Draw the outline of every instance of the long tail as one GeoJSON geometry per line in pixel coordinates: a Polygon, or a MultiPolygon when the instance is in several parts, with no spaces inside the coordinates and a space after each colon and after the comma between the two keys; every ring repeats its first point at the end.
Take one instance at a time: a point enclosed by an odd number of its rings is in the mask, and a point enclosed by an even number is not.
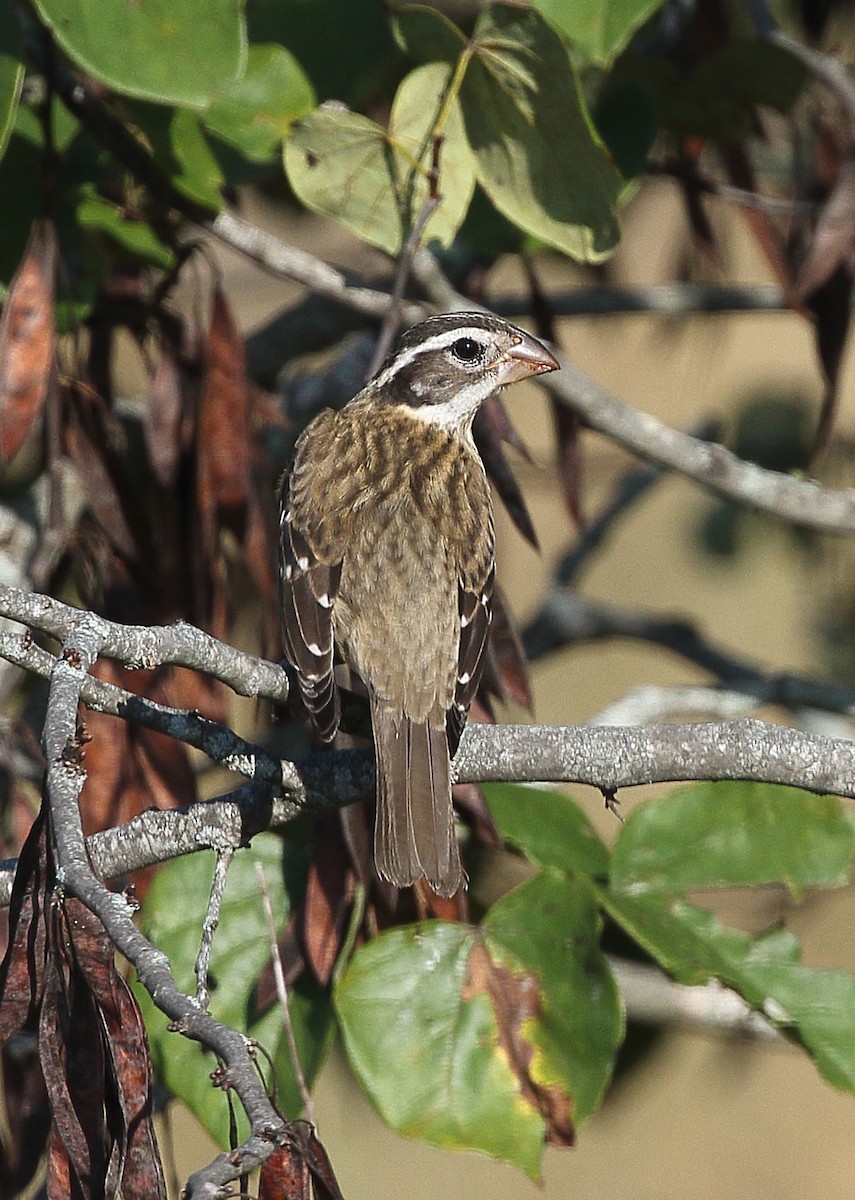
{"type": "Polygon", "coordinates": [[[445,897],[454,895],[464,880],[454,828],[451,795],[451,772],[445,724],[417,723],[402,715],[394,714],[372,699],[372,713],[377,769],[377,815],[375,833],[375,860],[378,874],[398,887],[408,886],[424,876],[435,892],[445,897]]]}

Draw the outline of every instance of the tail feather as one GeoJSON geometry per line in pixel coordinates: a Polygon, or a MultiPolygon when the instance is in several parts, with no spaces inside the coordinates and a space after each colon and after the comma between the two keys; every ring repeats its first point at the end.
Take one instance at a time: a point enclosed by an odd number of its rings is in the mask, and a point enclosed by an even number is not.
{"type": "Polygon", "coordinates": [[[460,888],[464,878],[454,831],[449,753],[444,723],[414,722],[372,702],[372,711],[377,767],[377,817],[375,833],[375,860],[379,875],[399,887],[406,887],[423,876],[440,896],[451,896],[460,888]]]}

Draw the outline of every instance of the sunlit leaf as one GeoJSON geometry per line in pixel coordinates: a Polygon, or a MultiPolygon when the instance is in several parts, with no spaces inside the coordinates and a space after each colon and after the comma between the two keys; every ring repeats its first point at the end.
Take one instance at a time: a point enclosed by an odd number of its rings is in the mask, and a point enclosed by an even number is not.
{"type": "Polygon", "coordinates": [[[243,6],[240,0],[184,0],[179,4],[165,4],[160,0],[100,0],[94,5],[85,0],[36,0],[37,10],[73,63],[118,92],[161,102],[203,107],[211,101],[227,81],[237,78],[243,69],[246,51],[243,6]]]}
{"type": "Polygon", "coordinates": [[[347,1053],[354,1070],[384,1119],[396,1130],[443,1147],[474,1148],[516,1164],[534,1178],[538,1177],[545,1130],[544,1121],[533,1102],[521,1094],[519,1083],[500,1043],[499,1017],[487,991],[473,978],[472,957],[486,953],[474,929],[460,924],[430,922],[423,925],[389,930],[358,951],[336,989],[336,1004],[347,1053]]]}
{"type": "Polygon", "coordinates": [[[315,103],[313,90],[299,64],[289,51],[278,45],[254,45],[249,48],[245,72],[241,77],[226,84],[203,115],[204,124],[214,133],[237,148],[247,157],[262,161],[270,158],[295,121],[310,112],[315,103]]]}
{"type": "Polygon", "coordinates": [[[637,809],[622,828],[613,852],[612,884],[617,890],[675,892],[691,887],[782,883],[792,888],[840,886],[848,881],[855,849],[855,832],[838,798],[814,795],[794,788],[746,782],[699,783],[676,790],[637,809]]]}
{"type": "Polygon", "coordinates": [[[663,5],[664,0],[575,0],[571,5],[564,0],[532,0],[535,7],[573,43],[582,49],[592,60],[606,66],[627,43],[634,32],[650,15],[663,5]]]}
{"type": "Polygon", "coordinates": [[[521,850],[537,865],[557,867],[566,871],[579,871],[592,876],[606,875],[610,855],[581,809],[567,796],[557,791],[544,788],[512,784],[491,784],[484,787],[486,798],[504,839],[521,850]]]}
{"type": "Polygon", "coordinates": [[[509,951],[515,961],[532,972],[540,992],[536,1009],[523,1025],[520,1034],[532,1050],[527,1069],[547,1120],[549,1141],[562,1145],[562,1129],[585,1120],[598,1106],[612,1072],[615,1053],[623,1037],[623,1013],[615,982],[599,948],[600,924],[595,900],[586,882],[574,882],[558,871],[546,870],[499,901],[489,912],[484,923],[488,947],[495,958],[502,962],[502,951],[509,951]]]}
{"type": "Polygon", "coordinates": [[[459,96],[469,143],[476,156],[478,181],[499,211],[523,230],[579,259],[595,261],[607,257],[619,238],[615,212],[621,177],[594,133],[565,44],[537,11],[521,6],[495,3],[481,13],[469,45],[451,22],[423,6],[406,6],[396,13],[396,34],[409,53],[420,62],[429,57],[466,65],[459,96]]]}
{"type": "Polygon", "coordinates": [[[703,983],[714,977],[731,987],[775,1024],[794,1033],[810,1052],[823,1076],[836,1086],[855,1093],[855,1040],[851,1037],[855,1018],[855,977],[841,971],[810,968],[800,963],[798,942],[783,930],[754,939],[743,933],[722,927],[712,913],[659,894],[635,896],[603,892],[601,898],[612,917],[670,972],[684,983],[703,983]]]}
{"type": "MultiPolygon", "coordinates": [[[[412,72],[401,84],[393,105],[388,132],[364,116],[331,106],[323,106],[299,123],[285,145],[285,164],[291,183],[300,199],[311,209],[338,218],[357,235],[393,255],[399,252],[427,197],[433,154],[432,136],[449,76],[449,68],[437,62],[412,72]]],[[[427,223],[423,239],[449,242],[463,221],[474,187],[474,164],[466,142],[457,103],[450,105],[439,154],[439,204],[427,223]]]]}

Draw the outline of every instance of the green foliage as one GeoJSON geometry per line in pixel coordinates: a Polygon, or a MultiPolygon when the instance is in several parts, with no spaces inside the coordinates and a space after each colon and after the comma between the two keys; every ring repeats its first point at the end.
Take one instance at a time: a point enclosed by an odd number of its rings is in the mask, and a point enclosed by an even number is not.
{"type": "MultiPolygon", "coordinates": [[[[397,6],[391,14],[373,0],[202,0],[35,0],[36,36],[23,45],[12,0],[0,0],[0,280],[7,284],[20,264],[35,217],[50,217],[57,241],[60,329],[84,320],[100,302],[82,387],[63,396],[62,433],[86,492],[93,537],[68,529],[68,540],[93,545],[100,564],[116,549],[122,571],[92,587],[111,597],[143,579],[141,595],[164,621],[187,615],[188,597],[226,621],[225,579],[240,571],[273,596],[261,506],[250,487],[250,463],[266,505],[272,492],[251,434],[264,422],[244,395],[244,345],[222,300],[208,332],[165,307],[187,252],[186,217],[203,223],[250,174],[394,257],[413,231],[464,259],[535,247],[598,263],[617,245],[619,204],[657,142],[682,152],[687,136],[729,146],[755,135],[758,109],[790,110],[804,83],[804,68],[782,48],[749,39],[710,44],[691,61],[632,35],[660,6],[660,0],[556,0],[486,4],[465,30],[429,6],[397,6]],[[146,477],[154,514],[149,531],[127,491],[129,435],[107,394],[86,407],[108,370],[112,346],[105,313],[118,294],[152,375],[141,438],[157,450],[157,471],[146,477]],[[244,442],[227,446],[233,472],[192,421],[207,404],[208,429],[242,431],[244,442]],[[59,83],[71,70],[97,81],[80,105],[59,83]],[[228,572],[218,555],[221,533],[231,549],[228,572]],[[170,575],[164,599],[150,583],[170,575]]],[[[305,1073],[316,1075],[337,1022],[352,1065],[373,1103],[394,1128],[443,1146],[480,1148],[538,1178],[544,1142],[566,1144],[603,1099],[624,1033],[621,1003],[600,941],[605,917],[684,984],[720,979],[802,1044],[834,1085],[855,1092],[855,979],[801,964],[797,942],[783,929],[748,937],[697,905],[692,889],[779,884],[795,898],[808,888],[841,886],[851,872],[855,835],[837,800],[752,784],[687,787],[641,807],[623,826],[610,853],[579,806],[555,791],[509,786],[492,787],[489,801],[505,843],[524,860],[527,877],[470,922],[432,921],[384,929],[392,916],[379,905],[363,927],[356,902],[350,939],[337,942],[328,911],[310,925],[299,854],[279,839],[261,836],[232,866],[211,968],[214,1016],[256,1037],[272,1056],[280,1105],[294,1115],[300,1102],[278,1010],[256,1011],[256,980],[270,958],[254,866],[261,861],[279,921],[307,921],[306,954],[316,968],[346,945],[334,995],[305,970],[291,991],[291,1015],[305,1073]]],[[[208,896],[211,856],[200,854],[160,870],[145,900],[144,925],[187,991],[208,896]]],[[[142,996],[157,1072],[221,1143],[228,1143],[227,1103],[208,1078],[214,1064],[197,1046],[167,1031],[165,1018],[142,996]]],[[[135,472],[152,466],[141,450],[135,472]]]]}
{"type": "Polygon", "coordinates": [[[477,927],[431,923],[389,931],[356,952],[337,989],[336,1004],[345,1044],[356,1073],[384,1118],[399,1130],[447,1146],[478,1148],[511,1162],[536,1178],[545,1135],[560,1141],[564,1119],[583,1120],[601,1102],[623,1034],[622,1015],[613,979],[599,947],[601,910],[679,981],[694,985],[718,978],[805,1045],[828,1081],[855,1092],[855,1052],[850,1033],[855,1014],[855,979],[841,972],[807,968],[800,963],[797,940],[780,929],[754,938],[722,926],[714,915],[686,900],[690,888],[779,883],[791,888],[840,886],[847,881],[855,854],[855,834],[838,800],[786,788],[735,783],[688,786],[641,807],[623,824],[611,857],[579,808],[564,795],[543,789],[505,785],[489,788],[490,804],[503,836],[540,870],[494,904],[477,927]]]}
{"type": "Polygon", "coordinates": [[[563,0],[534,0],[535,5],[544,16],[574,44],[584,51],[595,62],[606,65],[624,48],[634,32],[642,23],[662,6],[664,0],[576,0],[572,5],[563,0]]]}
{"type": "Polygon", "coordinates": [[[63,50],[76,65],[118,93],[200,108],[210,103],[225,82],[237,79],[245,68],[246,38],[240,0],[182,0],[177,5],[159,0],[137,0],[132,5],[123,0],[101,0],[94,6],[83,0],[36,0],[37,10],[63,50]]]}
{"type": "MultiPolygon", "coordinates": [[[[281,925],[287,921],[291,903],[283,874],[282,841],[273,835],[255,837],[251,850],[241,852],[231,865],[210,967],[211,1011],[215,1017],[256,1039],[272,1060],[279,1106],[287,1115],[298,1116],[302,1106],[278,1004],[258,1013],[254,995],[259,975],[271,957],[255,863],[261,863],[274,912],[281,925]]],[[[157,874],[144,904],[143,931],[168,955],[178,986],[191,994],[195,989],[193,969],[210,891],[213,855],[206,852],[170,863],[157,874]]],[[[210,1084],[210,1074],[217,1066],[211,1054],[169,1030],[166,1018],[156,1009],[148,994],[138,985],[136,992],[146,1021],[156,1073],[173,1094],[184,1100],[223,1149],[229,1146],[229,1112],[224,1094],[210,1084]]],[[[310,1082],[322,1062],[331,1035],[330,1001],[312,980],[305,978],[289,991],[289,1011],[304,1073],[310,1082]]]]}

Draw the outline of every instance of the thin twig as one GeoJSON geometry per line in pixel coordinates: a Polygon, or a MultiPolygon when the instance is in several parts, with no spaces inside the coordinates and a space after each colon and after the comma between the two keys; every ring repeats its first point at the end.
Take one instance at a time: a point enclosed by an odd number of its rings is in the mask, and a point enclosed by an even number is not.
{"type": "Polygon", "coordinates": [[[291,1019],[287,985],[281,958],[270,896],[262,863],[257,861],[255,865],[265,916],[276,992],[292,1065],[306,1118],[316,1129],[317,1124],[315,1107],[302,1066],[291,1019]]]}
{"type": "Polygon", "coordinates": [[[209,968],[214,936],[219,923],[222,901],[230,867],[234,857],[236,846],[227,845],[217,851],[209,898],[201,934],[200,945],[195,965],[195,973],[197,981],[196,1002],[202,1010],[207,1010],[210,1002],[210,995],[208,985],[209,968]]]}

